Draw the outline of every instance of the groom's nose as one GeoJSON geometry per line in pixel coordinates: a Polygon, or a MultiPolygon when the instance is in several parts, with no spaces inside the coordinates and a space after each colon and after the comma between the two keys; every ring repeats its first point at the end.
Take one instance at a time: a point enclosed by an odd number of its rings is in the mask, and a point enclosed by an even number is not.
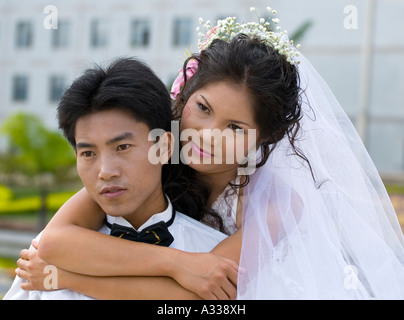
{"type": "Polygon", "coordinates": [[[101,157],[100,162],[99,172],[98,175],[99,179],[105,180],[109,180],[113,178],[121,176],[120,175],[120,171],[118,163],[112,156],[104,155],[106,156],[101,157]]]}

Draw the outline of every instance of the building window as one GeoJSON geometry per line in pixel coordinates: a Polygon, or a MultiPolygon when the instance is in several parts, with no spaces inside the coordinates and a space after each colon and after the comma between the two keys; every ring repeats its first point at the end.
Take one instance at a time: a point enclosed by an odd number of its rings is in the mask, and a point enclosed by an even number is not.
{"type": "Polygon", "coordinates": [[[105,47],[107,44],[107,33],[108,31],[107,22],[99,19],[96,19],[91,22],[90,29],[90,43],[93,48],[98,48],[105,47]]]}
{"type": "Polygon", "coordinates": [[[13,100],[17,102],[23,102],[27,100],[28,96],[28,77],[26,76],[16,75],[18,76],[14,76],[13,80],[13,84],[12,91],[13,89],[12,96],[13,100]]]}
{"type": "Polygon", "coordinates": [[[63,21],[58,21],[58,29],[54,29],[52,30],[52,34],[51,43],[53,48],[66,48],[69,44],[69,31],[70,25],[68,21],[65,21],[61,20],[63,21]]]}
{"type": "Polygon", "coordinates": [[[137,19],[132,21],[131,26],[131,46],[136,47],[145,47],[149,45],[150,41],[150,25],[149,20],[143,19],[137,19]]]}
{"type": "Polygon", "coordinates": [[[192,23],[191,19],[187,18],[181,18],[174,20],[173,45],[176,46],[188,46],[191,44],[192,40],[192,23]]]}
{"type": "Polygon", "coordinates": [[[23,22],[18,22],[16,26],[16,47],[19,48],[27,48],[31,47],[33,40],[33,34],[32,23],[30,22],[25,21],[23,22]]]}
{"type": "Polygon", "coordinates": [[[64,76],[55,75],[50,77],[49,82],[49,100],[52,102],[58,102],[63,94],[65,90],[65,85],[66,81],[64,76]]]}

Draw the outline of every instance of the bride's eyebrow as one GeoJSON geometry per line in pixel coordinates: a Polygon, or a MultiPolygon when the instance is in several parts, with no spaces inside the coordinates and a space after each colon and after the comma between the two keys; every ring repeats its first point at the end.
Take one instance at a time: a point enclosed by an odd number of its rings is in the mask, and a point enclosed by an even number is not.
{"type": "Polygon", "coordinates": [[[251,128],[253,128],[251,125],[245,122],[238,120],[229,120],[229,121],[234,123],[237,124],[241,124],[247,126],[251,128]]]}
{"type": "Polygon", "coordinates": [[[206,105],[212,110],[214,109],[212,107],[206,98],[201,94],[200,96],[202,97],[206,105]]]}
{"type": "MultiPolygon", "coordinates": [[[[248,123],[238,120],[234,120],[230,119],[227,121],[232,122],[239,124],[242,124],[252,128],[252,126],[248,123]]],[[[212,107],[206,98],[201,94],[200,96],[202,97],[206,105],[213,111],[213,108],[212,107]]]]}

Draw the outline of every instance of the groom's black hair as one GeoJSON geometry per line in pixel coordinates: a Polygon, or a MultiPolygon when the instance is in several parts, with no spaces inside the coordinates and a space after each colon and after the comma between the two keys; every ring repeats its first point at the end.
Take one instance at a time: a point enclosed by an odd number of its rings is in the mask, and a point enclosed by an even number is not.
{"type": "Polygon", "coordinates": [[[77,120],[85,115],[104,110],[119,108],[130,111],[137,120],[146,123],[150,130],[160,128],[170,132],[172,116],[170,95],[162,82],[146,64],[133,58],[119,58],[105,68],[98,65],[85,71],[83,75],[74,81],[62,97],[57,110],[57,114],[60,128],[69,142],[76,148],[75,133],[75,128],[77,120]]]}

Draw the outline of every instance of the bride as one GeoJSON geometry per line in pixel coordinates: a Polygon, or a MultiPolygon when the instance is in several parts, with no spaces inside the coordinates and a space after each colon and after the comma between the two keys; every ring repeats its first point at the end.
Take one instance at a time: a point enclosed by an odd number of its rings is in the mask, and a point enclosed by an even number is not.
{"type": "MultiPolygon", "coordinates": [[[[195,183],[207,187],[203,221],[227,233],[229,237],[218,246],[222,255],[238,260],[240,268],[237,287],[237,299],[404,299],[404,239],[392,205],[376,169],[352,124],[322,78],[280,29],[270,31],[268,22],[262,19],[257,23],[238,24],[234,17],[218,21],[216,26],[205,24],[199,52],[186,60],[182,71],[173,86],[174,114],[181,122],[181,129],[234,129],[234,135],[247,133],[248,129],[257,129],[257,149],[246,155],[257,159],[252,175],[244,165],[188,163],[188,173],[195,183]]],[[[67,223],[74,226],[76,217],[83,215],[96,217],[102,214],[83,189],[61,209],[46,228],[39,244],[39,256],[50,263],[74,273],[94,275],[92,268],[102,269],[104,274],[114,269],[105,262],[123,258],[122,274],[134,276],[127,283],[137,290],[136,278],[142,274],[131,273],[135,259],[137,244],[122,240],[120,246],[111,247],[107,238],[98,243],[94,234],[82,232],[85,226],[75,226],[70,233],[62,232],[67,223]],[[73,248],[80,248],[81,243],[93,244],[94,250],[70,250],[61,252],[56,249],[67,243],[73,248]],[[76,262],[85,259],[85,266],[76,262]],[[129,247],[134,257],[128,256],[129,247]]],[[[181,286],[205,297],[194,284],[202,281],[209,268],[204,256],[193,256],[180,265],[180,272],[160,275],[171,277],[181,286]],[[190,276],[178,277],[182,273],[190,276]]],[[[95,297],[104,289],[100,284],[89,294],[95,297]]],[[[201,134],[201,143],[209,144],[201,134]]],[[[143,269],[154,268],[144,263],[143,269]]],[[[25,288],[44,290],[29,285],[25,288]]],[[[77,292],[81,288],[69,287],[77,292]]],[[[167,291],[167,298],[174,298],[167,291]]]]}

